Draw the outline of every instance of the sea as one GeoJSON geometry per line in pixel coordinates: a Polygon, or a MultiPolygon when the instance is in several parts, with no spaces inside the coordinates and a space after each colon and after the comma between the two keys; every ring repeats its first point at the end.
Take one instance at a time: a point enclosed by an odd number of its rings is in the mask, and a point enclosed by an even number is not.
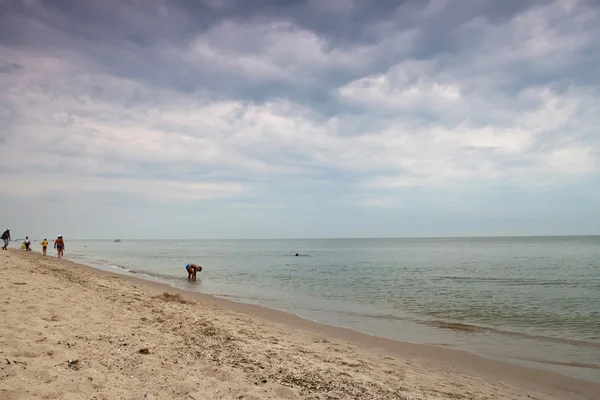
{"type": "Polygon", "coordinates": [[[97,268],[163,283],[178,288],[285,311],[313,321],[398,340],[464,350],[486,357],[554,371],[578,378],[600,382],[600,236],[564,237],[432,238],[420,239],[318,239],[296,240],[122,240],[119,244],[109,240],[67,240],[67,259],[97,268]],[[196,282],[188,282],[185,267],[189,262],[204,266],[196,282]]]}

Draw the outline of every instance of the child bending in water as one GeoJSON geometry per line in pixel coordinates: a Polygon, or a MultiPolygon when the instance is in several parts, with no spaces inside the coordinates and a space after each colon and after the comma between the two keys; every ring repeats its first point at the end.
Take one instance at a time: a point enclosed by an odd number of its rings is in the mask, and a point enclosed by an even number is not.
{"type": "Polygon", "coordinates": [[[196,273],[202,271],[202,266],[199,266],[193,263],[186,265],[186,269],[188,273],[188,279],[191,280],[196,280],[196,273]]]}

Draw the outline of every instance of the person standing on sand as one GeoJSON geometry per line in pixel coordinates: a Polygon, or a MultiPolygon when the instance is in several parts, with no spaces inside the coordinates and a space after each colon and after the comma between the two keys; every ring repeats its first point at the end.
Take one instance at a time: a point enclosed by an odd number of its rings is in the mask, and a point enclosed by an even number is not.
{"type": "Polygon", "coordinates": [[[42,243],[41,243],[43,247],[43,255],[46,256],[47,251],[48,243],[47,239],[44,239],[42,243]]]}
{"type": "Polygon", "coordinates": [[[186,265],[186,270],[188,273],[188,280],[196,280],[196,273],[202,271],[202,266],[199,266],[193,263],[186,265]]]}
{"type": "Polygon", "coordinates": [[[4,246],[2,248],[3,250],[7,250],[10,240],[11,242],[10,229],[8,229],[2,234],[1,238],[3,241],[4,246]]]}
{"type": "Polygon", "coordinates": [[[24,242],[26,251],[31,251],[31,242],[28,237],[27,235],[26,238],[24,242]]]}
{"type": "Polygon", "coordinates": [[[55,240],[54,247],[57,251],[58,258],[62,258],[62,257],[64,254],[65,245],[63,240],[62,235],[58,235],[57,239],[55,240]]]}

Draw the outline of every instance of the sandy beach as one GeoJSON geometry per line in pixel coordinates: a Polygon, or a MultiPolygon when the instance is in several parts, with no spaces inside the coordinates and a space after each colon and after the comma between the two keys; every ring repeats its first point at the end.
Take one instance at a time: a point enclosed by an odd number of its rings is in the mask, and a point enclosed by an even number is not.
{"type": "Polygon", "coordinates": [[[459,351],[394,341],[318,324],[281,312],[193,293],[188,293],[150,282],[95,270],[63,260],[15,250],[0,252],[0,399],[269,399],[600,399],[600,384],[576,379],[550,372],[506,364],[459,351]]]}

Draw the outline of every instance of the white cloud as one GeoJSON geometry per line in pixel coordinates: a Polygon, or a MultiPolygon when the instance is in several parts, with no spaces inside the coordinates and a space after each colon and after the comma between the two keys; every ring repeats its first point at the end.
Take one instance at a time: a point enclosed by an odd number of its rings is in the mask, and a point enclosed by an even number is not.
{"type": "Polygon", "coordinates": [[[423,63],[413,62],[408,62],[397,65],[384,74],[364,77],[349,83],[338,90],[338,95],[344,100],[374,108],[383,107],[397,109],[408,109],[414,107],[442,107],[461,98],[461,92],[460,85],[456,82],[440,82],[425,76],[419,70],[423,63]]]}
{"type": "Polygon", "coordinates": [[[600,12],[597,7],[591,7],[583,1],[555,0],[530,9],[501,24],[491,24],[485,18],[480,17],[470,21],[457,29],[455,35],[465,44],[452,60],[453,67],[462,71],[465,79],[469,80],[469,76],[475,79],[482,77],[495,78],[489,82],[509,83],[513,80],[518,79],[525,73],[536,74],[557,73],[581,63],[582,56],[597,46],[597,38],[600,33],[600,12]]]}
{"type": "Polygon", "coordinates": [[[203,200],[217,198],[235,198],[247,192],[247,188],[238,183],[189,182],[151,179],[146,180],[139,177],[135,179],[72,176],[66,171],[63,175],[57,174],[36,174],[0,176],[0,191],[12,196],[27,197],[37,197],[42,195],[51,194],[87,193],[96,194],[120,194],[133,195],[143,199],[169,203],[183,201],[203,200]]]}
{"type": "Polygon", "coordinates": [[[400,195],[373,194],[372,193],[368,194],[365,194],[359,197],[358,205],[362,207],[368,208],[385,209],[396,209],[402,207],[402,200],[400,195]]]}
{"type": "Polygon", "coordinates": [[[588,174],[598,170],[598,161],[599,155],[597,149],[593,149],[584,147],[578,147],[574,146],[570,147],[561,148],[551,151],[546,157],[545,163],[552,172],[563,174],[565,173],[575,175],[588,174]]]}
{"type": "MultiPolygon", "coordinates": [[[[596,172],[597,144],[583,127],[595,125],[595,113],[581,114],[597,101],[597,93],[575,88],[561,95],[546,87],[525,90],[514,101],[528,104],[524,111],[510,106],[512,99],[496,95],[482,102],[481,94],[467,94],[451,99],[441,114],[462,121],[454,125],[432,121],[416,123],[406,116],[380,115],[376,110],[359,115],[340,114],[325,121],[311,110],[287,100],[277,100],[258,104],[245,101],[211,101],[196,93],[187,94],[150,86],[100,73],[81,72],[71,60],[46,59],[44,55],[23,53],[14,60],[28,68],[21,76],[0,77],[5,91],[1,102],[18,113],[12,127],[17,133],[1,151],[3,168],[17,168],[32,175],[18,178],[24,182],[39,181],[38,173],[42,169],[50,173],[61,171],[75,177],[62,190],[88,190],[81,177],[90,175],[95,187],[108,191],[110,179],[115,179],[114,190],[162,199],[171,190],[183,198],[242,196],[257,182],[276,183],[290,178],[303,180],[322,179],[318,171],[322,168],[351,176],[355,184],[368,188],[389,189],[450,186],[468,182],[508,182],[523,184],[546,179],[555,182],[596,172]],[[506,117],[503,125],[472,124],[472,112],[479,113],[479,119],[485,119],[486,108],[493,114],[500,110],[506,117]],[[347,135],[344,128],[353,124],[368,126],[376,120],[379,128],[347,135]],[[146,179],[149,168],[153,174],[163,173],[176,181],[146,179]],[[120,178],[104,178],[106,173],[120,178]]],[[[373,90],[382,98],[390,97],[389,104],[400,104],[393,99],[403,95],[388,89],[391,78],[373,90]]],[[[37,184],[37,189],[13,186],[12,181],[4,183],[15,194],[25,194],[29,190],[46,191],[49,187],[37,184]]],[[[375,206],[390,203],[386,195],[363,202],[375,206]]],[[[424,102],[413,106],[413,112],[428,105],[424,102]]],[[[427,79],[416,74],[415,82],[427,79]]],[[[373,99],[363,96],[366,105],[373,99]]]]}

